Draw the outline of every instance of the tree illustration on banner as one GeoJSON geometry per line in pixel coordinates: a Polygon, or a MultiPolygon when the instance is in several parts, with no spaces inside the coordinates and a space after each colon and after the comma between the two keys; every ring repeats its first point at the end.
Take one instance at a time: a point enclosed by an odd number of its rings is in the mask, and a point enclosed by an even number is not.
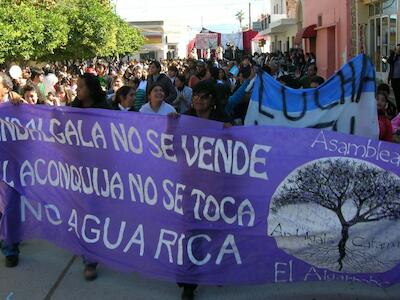
{"type": "Polygon", "coordinates": [[[271,201],[268,222],[268,234],[276,239],[278,246],[286,252],[318,267],[328,268],[333,271],[352,272],[382,272],[390,270],[400,261],[400,178],[394,174],[368,162],[349,158],[331,158],[313,161],[297,169],[284,180],[278,188],[271,201]]]}

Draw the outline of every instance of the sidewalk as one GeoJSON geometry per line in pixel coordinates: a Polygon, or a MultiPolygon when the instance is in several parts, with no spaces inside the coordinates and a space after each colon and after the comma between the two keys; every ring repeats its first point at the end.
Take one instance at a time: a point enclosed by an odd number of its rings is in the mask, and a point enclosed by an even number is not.
{"type": "MultiPolygon", "coordinates": [[[[21,246],[22,253],[19,267],[12,269],[5,269],[3,259],[0,262],[0,300],[29,300],[100,299],[114,299],[153,300],[157,299],[168,300],[180,300],[180,291],[175,284],[152,280],[136,274],[118,273],[99,266],[99,278],[95,281],[89,283],[83,280],[82,272],[83,268],[81,259],[45,242],[35,241],[30,241],[21,246]]],[[[305,300],[365,300],[377,300],[381,299],[400,300],[400,284],[385,290],[365,285],[337,283],[300,283],[287,285],[270,285],[239,287],[200,287],[197,292],[196,299],[201,300],[282,300],[286,299],[305,300]]]]}

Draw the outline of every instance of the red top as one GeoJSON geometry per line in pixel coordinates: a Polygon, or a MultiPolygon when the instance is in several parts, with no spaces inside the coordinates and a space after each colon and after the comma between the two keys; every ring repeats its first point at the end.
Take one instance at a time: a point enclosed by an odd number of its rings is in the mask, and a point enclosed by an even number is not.
{"type": "Polygon", "coordinates": [[[393,140],[393,132],[392,125],[390,121],[387,116],[383,114],[379,114],[378,118],[379,120],[379,127],[380,131],[379,140],[390,142],[394,141],[393,140]]]}

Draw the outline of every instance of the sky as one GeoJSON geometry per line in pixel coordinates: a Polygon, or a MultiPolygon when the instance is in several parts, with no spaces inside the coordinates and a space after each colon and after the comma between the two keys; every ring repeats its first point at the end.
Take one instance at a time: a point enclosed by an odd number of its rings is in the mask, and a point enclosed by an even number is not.
{"type": "Polygon", "coordinates": [[[224,33],[230,33],[239,31],[239,23],[235,16],[238,11],[243,10],[245,17],[243,25],[248,24],[248,18],[249,12],[248,3],[251,2],[252,8],[252,22],[256,21],[258,16],[262,13],[267,13],[270,9],[269,0],[114,0],[116,7],[116,11],[121,17],[127,21],[174,20],[179,20],[184,24],[195,30],[200,30],[202,26],[213,31],[224,33]]]}

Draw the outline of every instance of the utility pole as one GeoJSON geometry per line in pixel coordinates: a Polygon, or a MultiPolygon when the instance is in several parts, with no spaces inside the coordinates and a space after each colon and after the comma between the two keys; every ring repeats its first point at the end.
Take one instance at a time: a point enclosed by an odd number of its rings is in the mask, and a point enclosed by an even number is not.
{"type": "Polygon", "coordinates": [[[249,2],[249,30],[253,29],[252,28],[251,15],[251,2],[249,2]]]}

